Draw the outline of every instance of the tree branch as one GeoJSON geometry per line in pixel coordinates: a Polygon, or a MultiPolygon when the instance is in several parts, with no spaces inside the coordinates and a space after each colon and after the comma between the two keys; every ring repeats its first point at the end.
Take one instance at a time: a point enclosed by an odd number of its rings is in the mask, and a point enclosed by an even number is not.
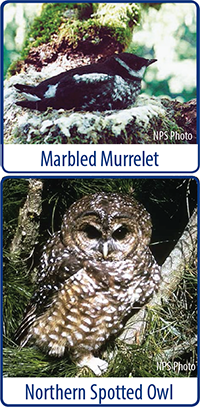
{"type": "Polygon", "coordinates": [[[153,296],[152,300],[128,321],[120,338],[123,341],[128,344],[132,344],[136,342],[142,342],[144,336],[148,314],[147,309],[154,306],[160,306],[163,301],[167,301],[175,290],[183,277],[185,270],[197,256],[197,210],[195,210],[190,219],[182,235],[174,248],[162,266],[161,269],[162,282],[157,293],[153,296]]]}
{"type": "Polygon", "coordinates": [[[14,237],[11,244],[10,251],[11,255],[13,255],[13,259],[17,259],[21,258],[25,260],[31,257],[37,242],[37,238],[39,233],[40,221],[40,216],[42,209],[42,198],[43,182],[38,179],[29,179],[29,190],[24,206],[19,210],[18,226],[14,237]]]}

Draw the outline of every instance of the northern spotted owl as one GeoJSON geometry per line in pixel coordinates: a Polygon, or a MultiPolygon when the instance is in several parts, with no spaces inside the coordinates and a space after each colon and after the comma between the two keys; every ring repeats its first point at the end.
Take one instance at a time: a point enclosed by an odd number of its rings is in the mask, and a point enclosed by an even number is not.
{"type": "Polygon", "coordinates": [[[16,333],[16,340],[23,347],[31,338],[41,348],[50,355],[61,357],[67,351],[79,366],[89,366],[97,375],[107,368],[106,362],[97,357],[102,347],[111,335],[119,334],[124,325],[124,321],[134,310],[143,306],[158,288],[160,280],[160,270],[149,248],[151,233],[151,223],[150,216],[144,207],[131,197],[118,194],[97,193],[83,198],[73,204],[64,216],[61,231],[55,233],[47,243],[42,254],[35,293],[26,311],[25,317],[16,333]]]}

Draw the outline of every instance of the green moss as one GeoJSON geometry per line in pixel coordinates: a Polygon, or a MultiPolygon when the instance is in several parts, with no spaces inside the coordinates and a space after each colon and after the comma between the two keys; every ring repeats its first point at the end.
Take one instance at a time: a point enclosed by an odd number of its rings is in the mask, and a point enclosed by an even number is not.
{"type": "Polygon", "coordinates": [[[9,67],[7,73],[6,78],[9,79],[9,78],[17,73],[20,73],[22,66],[22,61],[20,57],[19,59],[16,59],[18,60],[12,62],[9,67]]]}
{"type": "MultiPolygon", "coordinates": [[[[177,122],[167,119],[167,117],[163,123],[163,131],[167,131],[169,135],[171,132],[178,133],[184,133],[184,130],[175,123],[177,122]]],[[[171,140],[172,145],[173,144],[177,144],[177,142],[175,138],[174,139],[172,138],[170,139],[169,137],[169,144],[171,140]]],[[[180,139],[179,143],[181,144],[185,144],[185,141],[181,141],[180,139]]]]}
{"type": "MultiPolygon", "coordinates": [[[[31,47],[36,47],[43,43],[47,43],[50,41],[52,34],[57,33],[58,30],[61,23],[63,14],[66,9],[66,3],[51,3],[49,4],[44,4],[42,10],[40,17],[36,17],[26,37],[22,53],[22,58],[26,57],[31,47]]],[[[67,5],[70,7],[70,4],[67,5]]]]}
{"type": "Polygon", "coordinates": [[[75,6],[77,6],[77,12],[76,14],[78,19],[80,20],[84,20],[90,18],[94,11],[98,8],[98,4],[88,3],[79,3],[74,5],[75,6]]]}
{"type": "MultiPolygon", "coordinates": [[[[53,34],[58,35],[59,41],[64,40],[75,48],[80,41],[84,41],[90,39],[92,43],[98,43],[103,35],[107,35],[112,37],[124,47],[128,45],[131,40],[133,26],[139,24],[140,14],[140,6],[136,4],[120,4],[118,5],[102,3],[85,3],[81,4],[75,3],[52,3],[43,5],[41,15],[35,19],[27,34],[21,55],[21,59],[26,59],[31,48],[53,41],[53,34]]],[[[11,75],[15,71],[15,64],[19,64],[20,58],[9,70],[11,75]]]]}
{"type": "Polygon", "coordinates": [[[102,26],[108,29],[113,37],[122,45],[127,46],[132,38],[132,28],[138,25],[140,18],[140,5],[133,3],[127,3],[114,4],[110,3],[104,4],[105,3],[100,3],[97,11],[96,16],[102,26]]]}
{"type": "Polygon", "coordinates": [[[98,43],[103,36],[109,36],[113,38],[124,47],[128,45],[132,38],[132,27],[138,24],[140,17],[139,6],[135,4],[121,4],[117,5],[111,4],[100,4],[98,6],[97,11],[86,20],[82,21],[78,19],[71,19],[63,23],[60,28],[60,34],[59,39],[61,40],[65,39],[69,45],[77,46],[79,42],[89,40],[93,43],[98,43]]]}

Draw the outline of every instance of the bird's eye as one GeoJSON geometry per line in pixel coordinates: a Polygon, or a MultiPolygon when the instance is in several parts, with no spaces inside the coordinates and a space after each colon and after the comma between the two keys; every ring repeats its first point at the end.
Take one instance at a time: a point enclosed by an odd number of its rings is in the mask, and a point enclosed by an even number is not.
{"type": "Polygon", "coordinates": [[[115,240],[120,240],[124,239],[126,235],[127,235],[129,231],[126,227],[122,226],[120,227],[114,231],[114,233],[112,235],[115,240]]]}
{"type": "Polygon", "coordinates": [[[86,234],[89,239],[99,239],[101,237],[101,233],[98,229],[91,225],[86,225],[88,226],[85,226],[83,230],[86,234]]]}

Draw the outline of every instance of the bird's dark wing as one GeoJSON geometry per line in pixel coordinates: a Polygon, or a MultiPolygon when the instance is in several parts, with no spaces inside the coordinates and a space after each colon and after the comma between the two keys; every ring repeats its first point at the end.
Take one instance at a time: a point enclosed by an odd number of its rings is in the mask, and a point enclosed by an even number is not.
{"type": "Polygon", "coordinates": [[[78,74],[82,75],[83,74],[98,72],[97,73],[109,73],[113,74],[115,72],[112,68],[114,62],[114,58],[109,58],[109,60],[105,62],[101,63],[96,63],[79,67],[74,68],[51,77],[43,81],[36,86],[34,86],[23,84],[14,84],[14,87],[21,92],[29,92],[33,94],[34,93],[40,97],[41,99],[49,86],[53,86],[59,83],[64,79],[72,79],[74,75],[78,74]]]}
{"type": "MultiPolygon", "coordinates": [[[[36,109],[40,111],[45,111],[49,107],[56,109],[65,108],[63,109],[69,110],[73,108],[76,110],[95,110],[93,107],[94,103],[94,99],[97,103],[97,107],[103,107],[103,102],[102,97],[106,96],[102,92],[108,93],[108,87],[112,87],[112,81],[113,77],[107,74],[95,72],[91,72],[93,73],[76,74],[72,76],[66,73],[65,77],[64,75],[58,84],[53,97],[44,97],[40,100],[33,101],[31,100],[25,100],[16,103],[23,107],[27,107],[32,109],[36,109]]],[[[48,92],[50,93],[52,86],[52,90],[55,85],[49,85],[48,92]]]]}
{"type": "MultiPolygon", "coordinates": [[[[50,99],[45,98],[38,101],[36,101],[24,100],[16,102],[17,107],[18,106],[25,107],[31,109],[42,111],[44,111],[49,107],[54,107],[54,102],[55,102],[54,98],[50,98],[50,99]]],[[[56,110],[56,107],[55,108],[56,110]]]]}
{"type": "Polygon", "coordinates": [[[35,94],[39,97],[42,98],[45,92],[48,88],[48,86],[53,85],[55,85],[60,82],[62,78],[66,75],[68,71],[64,72],[62,72],[62,73],[47,79],[43,81],[36,86],[34,86],[23,84],[14,84],[14,87],[21,92],[29,93],[31,94],[35,94]]]}
{"type": "Polygon", "coordinates": [[[58,86],[56,93],[56,106],[58,106],[67,109],[75,108],[75,110],[95,110],[94,106],[100,107],[98,105],[103,106],[103,97],[105,97],[108,92],[108,88],[112,87],[113,77],[107,74],[103,73],[95,72],[90,73],[74,74],[72,78],[64,77],[63,78],[58,86]]]}
{"type": "MultiPolygon", "coordinates": [[[[83,66],[72,69],[50,78],[43,81],[38,85],[34,86],[19,84],[14,85],[18,91],[25,93],[26,100],[20,101],[16,103],[17,105],[41,111],[45,111],[48,106],[57,109],[64,107],[66,109],[70,109],[77,106],[78,102],[77,92],[82,94],[84,96],[88,94],[88,90],[86,88],[96,81],[89,79],[89,75],[100,74],[113,75],[115,71],[115,66],[116,62],[113,56],[106,61],[83,66]],[[85,75],[88,75],[88,81],[85,80],[85,75]],[[79,79],[75,79],[78,75],[79,79]]],[[[98,86],[98,79],[95,84],[98,86]]],[[[101,76],[101,84],[103,80],[101,76]]],[[[80,103],[79,109],[82,107],[80,103]]]]}
{"type": "Polygon", "coordinates": [[[30,93],[35,89],[35,86],[20,84],[14,84],[15,88],[21,92],[25,92],[30,93]]]}

